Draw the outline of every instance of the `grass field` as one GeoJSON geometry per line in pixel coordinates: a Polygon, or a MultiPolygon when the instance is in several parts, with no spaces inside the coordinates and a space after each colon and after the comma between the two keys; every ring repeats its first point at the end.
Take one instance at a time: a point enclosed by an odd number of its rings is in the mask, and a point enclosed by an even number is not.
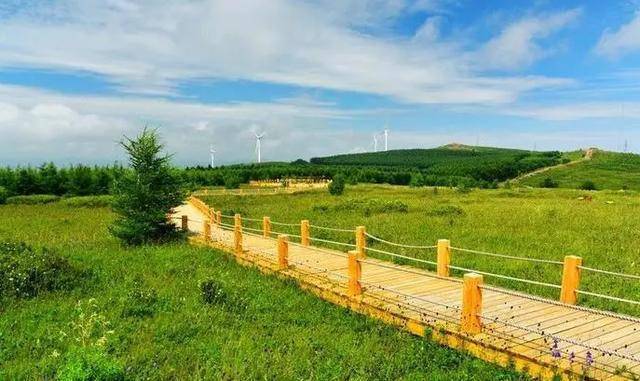
{"type": "MultiPolygon", "coordinates": [[[[105,208],[82,208],[61,204],[44,205],[0,205],[0,241],[18,240],[57,251],[90,274],[73,290],[49,292],[30,299],[0,299],[0,380],[55,379],[66,366],[75,350],[89,351],[84,339],[91,341],[104,334],[107,339],[104,345],[107,360],[122,368],[126,379],[178,380],[187,379],[343,379],[516,380],[523,376],[410,335],[392,327],[329,304],[298,289],[296,285],[239,265],[222,253],[181,244],[124,249],[107,234],[107,227],[114,216],[105,208]],[[220,285],[226,301],[212,305],[202,303],[199,281],[211,278],[220,285]],[[98,327],[86,323],[103,315],[108,324],[98,327]],[[75,309],[79,301],[85,314],[75,309]]],[[[272,212],[275,217],[292,219],[306,213],[314,195],[306,194],[287,198],[237,198],[238,208],[272,212]],[[291,212],[274,213],[286,203],[296,206],[291,212]]],[[[364,194],[379,192],[373,188],[363,188],[364,194]]],[[[382,191],[385,199],[394,194],[382,191]]],[[[338,214],[345,224],[343,213],[338,214]]]]}
{"type": "Polygon", "coordinates": [[[603,189],[618,190],[623,189],[640,190],[640,155],[625,153],[621,153],[601,151],[595,151],[592,159],[579,162],[573,165],[551,169],[545,172],[537,174],[522,180],[520,184],[537,187],[547,178],[554,180],[560,188],[570,188],[577,189],[581,187],[585,181],[592,181],[595,185],[597,189],[603,189]]]}
{"type": "MultiPolygon", "coordinates": [[[[359,185],[348,187],[344,195],[338,197],[330,196],[325,190],[289,195],[257,196],[220,196],[203,198],[210,204],[228,214],[239,213],[247,217],[260,218],[264,215],[270,216],[273,221],[292,222],[308,219],[315,225],[346,228],[364,225],[371,234],[393,242],[418,245],[431,245],[441,238],[450,239],[453,246],[497,253],[562,261],[565,255],[579,255],[587,266],[640,275],[639,263],[640,249],[638,243],[640,200],[637,193],[607,191],[597,192],[557,189],[515,189],[479,190],[463,193],[451,189],[415,188],[359,185]],[[580,200],[585,195],[592,196],[592,201],[580,200]]],[[[510,260],[454,251],[451,263],[458,266],[555,284],[561,284],[562,266],[510,260]]],[[[599,274],[584,272],[581,288],[588,291],[635,299],[640,293],[640,282],[624,280],[599,274]]],[[[554,298],[558,298],[558,290],[490,277],[486,277],[485,282],[554,298]]],[[[581,297],[581,304],[638,315],[640,310],[633,306],[591,297],[581,297]]],[[[435,250],[402,249],[368,240],[369,247],[410,255],[435,261],[435,250]]],[[[353,234],[312,229],[312,236],[353,243],[353,234]]],[[[274,226],[274,230],[299,234],[297,228],[274,226]]],[[[259,228],[259,223],[244,222],[250,227],[259,228]]]]}

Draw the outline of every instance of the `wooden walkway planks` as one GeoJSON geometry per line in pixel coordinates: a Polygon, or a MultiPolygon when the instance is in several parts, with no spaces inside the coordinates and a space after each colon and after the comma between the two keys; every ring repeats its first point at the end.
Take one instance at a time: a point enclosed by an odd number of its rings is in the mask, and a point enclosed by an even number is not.
{"type": "MultiPolygon", "coordinates": [[[[633,377],[626,370],[640,370],[640,320],[610,313],[569,306],[494,287],[483,288],[483,333],[472,336],[461,332],[459,328],[462,288],[461,279],[441,278],[428,271],[373,258],[362,261],[362,282],[364,293],[359,303],[369,303],[374,307],[433,328],[444,328],[456,340],[479,345],[473,353],[487,360],[492,350],[497,350],[518,361],[528,368],[529,373],[547,378],[554,372],[549,369],[560,369],[565,377],[586,372],[587,376],[599,379],[629,379],[633,377]],[[536,365],[546,367],[548,371],[541,371],[536,365]]],[[[325,248],[303,247],[292,238],[289,248],[289,268],[286,273],[301,279],[305,276],[313,277],[308,282],[324,287],[329,283],[344,290],[336,292],[344,299],[338,304],[351,305],[345,292],[348,275],[346,253],[325,248]]],[[[252,262],[277,263],[276,239],[263,237],[258,233],[244,231],[243,236],[243,251],[252,262]]],[[[186,203],[175,211],[174,218],[187,215],[190,221],[189,230],[202,235],[204,221],[209,219],[198,208],[186,203]]],[[[212,240],[222,248],[233,249],[233,232],[215,225],[212,229],[212,240]]],[[[452,343],[450,337],[443,341],[452,343]]]]}

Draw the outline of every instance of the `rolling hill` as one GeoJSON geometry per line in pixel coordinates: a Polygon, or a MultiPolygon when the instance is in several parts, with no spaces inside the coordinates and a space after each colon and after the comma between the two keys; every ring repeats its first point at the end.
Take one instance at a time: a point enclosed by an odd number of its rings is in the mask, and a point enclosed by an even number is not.
{"type": "Polygon", "coordinates": [[[589,188],[586,183],[591,182],[598,189],[607,189],[618,190],[623,189],[640,190],[640,155],[635,154],[604,151],[596,149],[591,149],[591,154],[578,159],[581,155],[576,152],[564,153],[565,158],[570,156],[573,160],[569,163],[548,169],[517,180],[517,184],[539,187],[545,186],[549,187],[574,188],[589,188]]]}

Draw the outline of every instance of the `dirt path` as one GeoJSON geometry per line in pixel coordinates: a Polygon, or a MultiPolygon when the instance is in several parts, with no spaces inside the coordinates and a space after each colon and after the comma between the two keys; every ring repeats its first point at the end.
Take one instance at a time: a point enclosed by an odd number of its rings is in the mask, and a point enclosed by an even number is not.
{"type": "Polygon", "coordinates": [[[561,168],[570,166],[589,160],[591,160],[594,154],[597,149],[593,148],[588,149],[583,151],[584,155],[579,159],[565,163],[560,164],[552,166],[540,168],[530,172],[521,175],[511,180],[508,180],[502,183],[503,184],[508,181],[511,183],[516,183],[526,178],[542,173],[546,172],[553,169],[561,168]]]}

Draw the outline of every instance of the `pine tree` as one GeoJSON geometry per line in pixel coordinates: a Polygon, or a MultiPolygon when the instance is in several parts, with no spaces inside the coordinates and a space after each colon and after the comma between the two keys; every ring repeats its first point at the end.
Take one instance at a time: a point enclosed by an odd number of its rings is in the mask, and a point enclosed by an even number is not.
{"type": "Polygon", "coordinates": [[[159,141],[159,136],[155,130],[149,130],[145,128],[137,138],[133,139],[125,137],[121,144],[128,154],[131,169],[118,178],[114,185],[114,198],[113,209],[119,216],[110,229],[111,233],[128,245],[163,242],[176,238],[179,234],[174,224],[167,219],[167,215],[177,206],[181,204],[185,196],[180,187],[180,182],[171,169],[170,164],[170,156],[162,154],[163,146],[159,141]]]}

